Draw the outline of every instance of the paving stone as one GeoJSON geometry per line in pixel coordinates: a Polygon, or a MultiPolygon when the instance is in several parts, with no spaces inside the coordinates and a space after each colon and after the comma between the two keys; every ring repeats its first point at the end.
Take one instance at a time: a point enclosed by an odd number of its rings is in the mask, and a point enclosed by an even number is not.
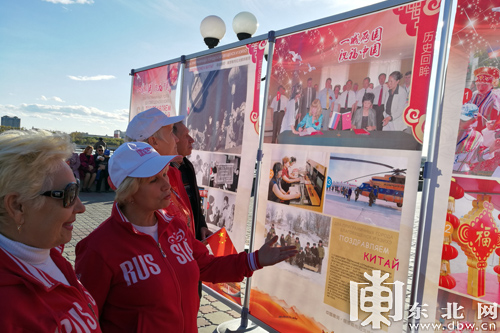
{"type": "Polygon", "coordinates": [[[198,332],[199,333],[217,333],[217,325],[209,325],[211,326],[199,327],[198,332]]]}
{"type": "Polygon", "coordinates": [[[225,312],[230,310],[230,308],[226,305],[221,302],[217,301],[217,302],[212,303],[212,307],[213,306],[218,309],[218,310],[223,311],[225,312]]]}
{"type": "Polygon", "coordinates": [[[221,311],[217,311],[219,312],[215,312],[208,314],[207,313],[204,317],[214,324],[217,325],[227,321],[233,320],[234,318],[226,313],[221,311]]]}
{"type": "Polygon", "coordinates": [[[199,311],[200,312],[204,314],[211,313],[216,311],[218,310],[211,305],[209,304],[207,305],[200,306],[199,311]]]}
{"type": "Polygon", "coordinates": [[[217,299],[207,294],[204,296],[209,302],[213,302],[217,301],[217,299]]]}
{"type": "Polygon", "coordinates": [[[210,304],[210,303],[205,297],[205,296],[204,294],[200,301],[200,306],[203,305],[210,304]]]}
{"type": "Polygon", "coordinates": [[[198,317],[197,320],[197,324],[198,328],[203,327],[204,327],[212,325],[212,323],[208,321],[208,320],[203,317],[198,317]]]}
{"type": "Polygon", "coordinates": [[[231,310],[226,313],[234,318],[239,318],[241,317],[241,313],[239,312],[233,311],[235,310],[231,310]]]}

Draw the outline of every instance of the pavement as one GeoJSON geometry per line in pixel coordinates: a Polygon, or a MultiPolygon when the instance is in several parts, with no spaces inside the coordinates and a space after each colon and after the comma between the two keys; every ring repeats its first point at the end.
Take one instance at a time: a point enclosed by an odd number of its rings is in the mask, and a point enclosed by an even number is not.
{"type": "MultiPolygon", "coordinates": [[[[102,193],[91,192],[89,193],[80,193],[80,198],[87,210],[83,213],[77,215],[73,230],[73,235],[71,241],[65,245],[63,256],[67,259],[74,265],[75,257],[75,247],[77,243],[91,232],[110,216],[114,197],[114,192],[107,193],[101,192],[102,193]]],[[[228,321],[240,318],[240,311],[236,308],[231,308],[221,302],[215,297],[204,291],[197,319],[199,333],[208,333],[217,332],[218,325],[228,321]]]]}

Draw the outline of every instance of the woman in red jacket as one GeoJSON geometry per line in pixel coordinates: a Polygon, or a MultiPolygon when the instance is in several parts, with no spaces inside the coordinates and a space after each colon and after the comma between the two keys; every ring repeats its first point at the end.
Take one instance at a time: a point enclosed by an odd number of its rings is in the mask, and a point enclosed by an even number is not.
{"type": "Polygon", "coordinates": [[[70,241],[76,215],[84,212],[85,208],[78,197],[79,186],[72,171],[64,161],[72,155],[73,147],[67,135],[32,130],[28,131],[8,131],[0,134],[0,300],[0,332],[101,332],[98,322],[96,302],[78,281],[70,263],[61,256],[63,245],[70,241]]]}
{"type": "Polygon", "coordinates": [[[88,145],[85,149],[80,155],[80,168],[79,166],[80,174],[80,178],[83,182],[82,187],[82,192],[90,192],[90,188],[94,182],[96,177],[96,164],[94,158],[92,154],[93,150],[92,146],[88,145]]]}
{"type": "Polygon", "coordinates": [[[215,257],[209,254],[207,248],[193,236],[185,224],[175,216],[171,216],[162,208],[167,207],[172,195],[168,177],[168,164],[174,156],[161,156],[149,144],[141,142],[128,142],[119,147],[110,159],[109,166],[110,179],[117,188],[116,199],[111,216],[87,237],[78,243],[76,250],[76,270],[82,282],[95,298],[101,314],[100,321],[103,332],[197,332],[197,315],[199,306],[198,281],[223,282],[240,281],[246,276],[251,276],[255,270],[284,260],[296,254],[295,247],[271,247],[277,240],[277,236],[254,253],[243,253],[221,257],[215,257]]]}

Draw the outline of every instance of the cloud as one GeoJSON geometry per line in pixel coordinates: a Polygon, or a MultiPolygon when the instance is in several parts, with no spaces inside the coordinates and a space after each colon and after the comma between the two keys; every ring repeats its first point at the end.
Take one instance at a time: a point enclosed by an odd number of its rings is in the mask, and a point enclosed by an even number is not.
{"type": "Polygon", "coordinates": [[[128,122],[129,113],[128,109],[120,109],[110,112],[101,110],[97,108],[80,105],[72,105],[68,106],[56,105],[28,104],[23,103],[19,105],[0,105],[0,114],[15,115],[21,118],[23,123],[29,119],[37,119],[50,121],[50,128],[45,128],[67,132],[76,131],[93,133],[96,126],[101,124],[110,128],[110,130],[118,128],[125,128],[128,122]]]}
{"type": "Polygon", "coordinates": [[[52,3],[57,4],[69,5],[74,4],[92,4],[95,2],[92,0],[43,0],[43,1],[52,3]]]}
{"type": "Polygon", "coordinates": [[[87,76],[76,76],[68,75],[68,76],[71,80],[82,81],[93,81],[106,80],[115,79],[116,77],[112,75],[105,75],[87,76]]]}
{"type": "Polygon", "coordinates": [[[64,103],[64,101],[59,97],[54,96],[49,98],[45,97],[47,96],[42,95],[41,98],[42,101],[46,101],[53,100],[57,102],[64,103]]]}

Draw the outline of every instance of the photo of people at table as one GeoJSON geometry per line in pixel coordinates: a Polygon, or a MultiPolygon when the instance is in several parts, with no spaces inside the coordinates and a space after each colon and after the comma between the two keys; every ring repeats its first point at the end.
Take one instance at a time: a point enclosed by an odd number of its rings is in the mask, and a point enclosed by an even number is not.
{"type": "Polygon", "coordinates": [[[367,146],[381,148],[416,150],[421,149],[409,123],[405,122],[405,113],[410,101],[411,86],[414,76],[414,54],[416,38],[408,35],[403,24],[388,24],[382,31],[364,22],[358,22],[365,27],[333,25],[309,30],[277,40],[273,56],[272,73],[267,103],[266,132],[265,143],[344,146],[351,145],[362,147],[367,146]],[[369,56],[366,52],[362,54],[361,49],[369,49],[378,54],[369,56]],[[375,40],[378,33],[383,34],[378,45],[375,40]],[[380,53],[375,52],[379,46],[380,53]]]}
{"type": "Polygon", "coordinates": [[[304,208],[310,207],[320,210],[322,203],[322,196],[325,184],[326,167],[323,165],[326,155],[325,153],[281,149],[273,151],[271,160],[270,171],[271,176],[269,181],[268,198],[269,201],[290,205],[295,205],[304,208]]]}

